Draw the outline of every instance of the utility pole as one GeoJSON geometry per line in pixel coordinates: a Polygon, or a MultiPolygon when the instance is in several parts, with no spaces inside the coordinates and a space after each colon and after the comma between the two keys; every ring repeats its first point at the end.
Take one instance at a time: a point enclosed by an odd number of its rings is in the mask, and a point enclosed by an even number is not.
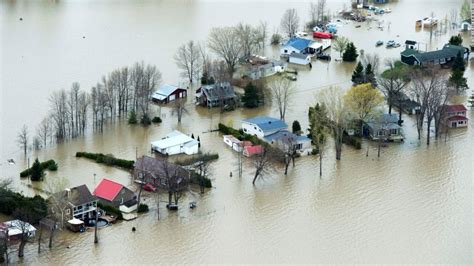
{"type": "Polygon", "coordinates": [[[94,239],[94,243],[97,244],[98,242],[97,228],[98,220],[99,209],[97,206],[96,210],[95,221],[95,226],[94,239]]]}

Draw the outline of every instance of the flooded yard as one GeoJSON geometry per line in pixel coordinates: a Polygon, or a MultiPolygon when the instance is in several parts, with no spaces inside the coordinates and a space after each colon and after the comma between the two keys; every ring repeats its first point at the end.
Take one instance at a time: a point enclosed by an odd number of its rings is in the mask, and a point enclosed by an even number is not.
{"type": "MultiPolygon", "coordinates": [[[[178,124],[169,107],[161,107],[163,124],[148,127],[132,126],[123,121],[107,125],[103,133],[89,131],[85,136],[24,156],[15,141],[21,126],[26,123],[32,130],[48,112],[48,97],[55,90],[69,87],[76,80],[86,91],[113,69],[140,61],[156,65],[163,74],[163,82],[185,86],[173,59],[177,47],[190,39],[204,42],[211,27],[243,22],[255,25],[262,20],[268,22],[270,31],[277,27],[284,10],[292,6],[297,9],[303,21],[307,20],[309,2],[258,1],[106,1],[7,1],[0,2],[1,70],[0,119],[0,178],[12,178],[14,189],[33,196],[42,185],[20,178],[18,173],[27,167],[28,158],[55,159],[60,169],[47,174],[46,178],[67,178],[71,186],[86,184],[91,190],[103,178],[109,178],[136,188],[128,172],[74,157],[77,151],[99,152],[130,160],[138,156],[150,154],[150,142],[159,139],[174,129],[200,137],[203,151],[219,153],[219,159],[212,164],[213,189],[203,195],[189,192],[181,202],[184,206],[177,212],[170,212],[161,204],[159,221],[156,212],[156,197],[146,191],[144,198],[151,211],[132,221],[109,225],[99,230],[100,244],[93,245],[93,231],[77,234],[63,232],[56,237],[54,249],[38,254],[34,244],[28,245],[23,264],[206,263],[298,263],[309,262],[332,263],[473,263],[473,151],[474,146],[473,115],[469,112],[469,128],[452,131],[446,139],[435,141],[428,148],[425,141],[417,139],[414,117],[404,116],[405,143],[389,143],[378,159],[376,143],[365,141],[360,151],[344,145],[341,161],[336,162],[332,142],[323,161],[323,175],[320,179],[318,157],[308,156],[297,159],[295,168],[290,166],[288,176],[283,175],[283,166],[275,166],[266,178],[252,185],[253,169],[250,160],[245,160],[243,177],[237,177],[237,154],[223,142],[220,133],[210,131],[221,122],[239,127],[240,120],[257,115],[277,115],[277,111],[271,104],[255,109],[239,109],[226,113],[195,106],[193,92],[187,98],[188,114],[184,115],[182,123],[178,124]],[[197,201],[197,208],[192,210],[185,207],[192,201],[197,201]],[[15,158],[16,164],[7,164],[8,158],[15,158]]],[[[460,7],[462,0],[408,1],[399,0],[387,5],[393,12],[378,17],[386,26],[382,31],[373,24],[341,21],[338,34],[347,37],[367,53],[378,53],[382,59],[399,57],[403,47],[391,49],[374,45],[378,41],[415,39],[425,44],[428,50],[440,49],[455,32],[430,36],[430,32],[415,30],[415,21],[433,12],[440,18],[448,16],[451,9],[460,7]]],[[[295,96],[285,121],[299,120],[303,129],[308,127],[307,110],[315,101],[315,93],[330,85],[349,88],[354,65],[334,61],[314,61],[312,70],[299,70],[295,96]]],[[[328,0],[332,12],[340,10],[347,1],[328,0]]],[[[265,51],[267,58],[279,57],[279,48],[268,46],[265,51]]],[[[471,64],[465,71],[470,87],[474,87],[474,72],[471,64]]],[[[339,58],[338,52],[330,51],[333,58],[339,58]]]]}

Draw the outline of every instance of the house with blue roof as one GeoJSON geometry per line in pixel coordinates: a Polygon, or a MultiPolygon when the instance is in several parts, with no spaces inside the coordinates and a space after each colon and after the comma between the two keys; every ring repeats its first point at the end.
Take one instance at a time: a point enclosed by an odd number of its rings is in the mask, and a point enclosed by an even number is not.
{"type": "Polygon", "coordinates": [[[386,114],[381,115],[380,117],[374,118],[370,120],[366,123],[366,127],[369,135],[372,140],[395,141],[403,141],[404,139],[403,131],[402,127],[398,123],[399,117],[395,114],[386,114]]]}
{"type": "Polygon", "coordinates": [[[176,86],[167,84],[163,84],[161,87],[152,94],[152,99],[154,102],[163,103],[168,103],[180,98],[185,98],[187,95],[187,90],[176,86]]]}
{"type": "Polygon", "coordinates": [[[302,38],[296,37],[292,37],[283,45],[280,51],[280,55],[283,56],[288,56],[293,53],[310,54],[315,54],[317,50],[316,48],[312,47],[315,42],[313,40],[302,38]]]}
{"type": "Polygon", "coordinates": [[[247,134],[254,135],[270,144],[274,145],[279,148],[283,149],[289,145],[296,145],[298,152],[306,154],[311,152],[311,140],[305,136],[299,136],[288,131],[288,125],[282,120],[270,117],[264,116],[257,117],[251,118],[242,121],[242,130],[247,134]]]}

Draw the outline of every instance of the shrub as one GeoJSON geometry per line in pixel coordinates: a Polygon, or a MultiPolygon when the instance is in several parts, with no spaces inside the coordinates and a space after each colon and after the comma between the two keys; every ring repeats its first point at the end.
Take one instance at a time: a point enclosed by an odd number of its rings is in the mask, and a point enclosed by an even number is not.
{"type": "Polygon", "coordinates": [[[37,195],[31,198],[30,197],[26,197],[20,194],[4,188],[0,188],[0,213],[11,216],[11,215],[15,216],[15,211],[20,209],[24,212],[26,211],[28,214],[30,223],[35,224],[39,222],[43,218],[47,215],[47,204],[44,198],[37,195]]]}
{"type": "Polygon", "coordinates": [[[141,118],[140,123],[143,125],[147,126],[151,124],[151,120],[149,116],[146,114],[144,114],[141,118]]]}
{"type": "Polygon", "coordinates": [[[149,211],[149,209],[148,205],[141,203],[140,203],[137,209],[137,212],[140,213],[145,213],[149,211]]]}
{"type": "Polygon", "coordinates": [[[82,157],[87,158],[93,160],[98,163],[107,165],[120,167],[126,169],[133,169],[134,165],[134,161],[132,160],[127,160],[115,158],[113,155],[105,155],[101,153],[93,153],[81,152],[77,152],[75,156],[79,158],[82,157]]]}
{"type": "Polygon", "coordinates": [[[129,124],[137,124],[138,121],[137,120],[136,112],[135,111],[131,111],[129,114],[128,121],[129,124]]]}
{"type": "Polygon", "coordinates": [[[157,117],[155,116],[152,120],[153,123],[161,123],[162,121],[163,120],[159,117],[157,117]]]}
{"type": "Polygon", "coordinates": [[[105,205],[100,202],[98,202],[97,207],[98,205],[99,209],[104,210],[106,213],[111,214],[116,216],[118,220],[123,220],[123,216],[121,211],[119,209],[109,205],[105,205]]]}
{"type": "Polygon", "coordinates": [[[47,167],[48,170],[51,171],[56,171],[58,170],[58,166],[56,162],[52,160],[51,161],[51,162],[47,167]]]}

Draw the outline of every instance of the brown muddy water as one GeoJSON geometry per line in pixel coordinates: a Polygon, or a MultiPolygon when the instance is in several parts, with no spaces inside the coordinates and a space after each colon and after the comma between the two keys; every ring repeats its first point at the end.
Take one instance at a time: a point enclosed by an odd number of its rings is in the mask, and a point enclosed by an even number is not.
{"type": "MultiPolygon", "coordinates": [[[[240,124],[238,120],[260,114],[276,115],[276,110],[270,106],[253,110],[239,110],[223,114],[194,106],[190,96],[187,104],[190,112],[179,126],[167,107],[162,108],[164,123],[146,128],[129,126],[124,123],[109,124],[103,134],[89,133],[84,137],[37,152],[30,152],[28,157],[42,160],[53,158],[59,163],[59,172],[47,174],[47,178],[67,177],[71,186],[87,184],[91,190],[101,178],[107,177],[132,186],[128,173],[73,157],[76,151],[112,153],[118,157],[131,159],[149,152],[149,142],[157,139],[173,129],[200,136],[205,151],[218,152],[221,158],[213,164],[214,188],[203,196],[191,192],[182,201],[183,206],[177,213],[168,213],[161,203],[158,221],[154,195],[145,194],[145,200],[151,207],[151,212],[133,221],[116,224],[100,230],[100,244],[93,245],[93,232],[78,234],[64,232],[57,236],[54,248],[38,255],[34,244],[29,245],[24,259],[18,262],[28,264],[56,264],[209,263],[326,263],[345,262],[374,263],[473,263],[473,255],[473,115],[468,129],[452,131],[447,139],[438,141],[427,147],[424,140],[418,141],[412,118],[406,116],[404,127],[407,138],[405,143],[388,145],[377,159],[375,144],[365,142],[362,151],[344,147],[342,161],[336,162],[331,148],[323,162],[323,179],[318,176],[318,162],[316,157],[300,158],[286,177],[278,165],[266,179],[252,186],[251,179],[253,173],[250,161],[246,161],[243,177],[235,175],[237,156],[223,143],[219,133],[204,133],[221,122],[240,124]],[[194,211],[186,208],[189,201],[197,201],[198,206],[194,211]],[[364,155],[369,144],[369,157],[364,155]],[[137,227],[137,232],[130,231],[133,226],[137,227]]],[[[183,84],[172,58],[177,46],[191,39],[205,41],[209,29],[214,26],[231,25],[241,21],[255,25],[261,20],[268,21],[270,30],[277,26],[285,9],[295,7],[304,21],[308,18],[308,2],[271,1],[5,1],[0,1],[1,47],[1,105],[0,112],[1,178],[13,178],[13,188],[26,194],[35,194],[28,181],[19,179],[19,172],[26,167],[27,161],[15,143],[16,134],[24,123],[32,129],[47,114],[49,94],[55,90],[68,87],[76,80],[86,91],[105,74],[116,68],[142,60],[158,66],[166,83],[183,84]],[[7,158],[15,158],[16,165],[7,165],[7,158]]],[[[339,33],[352,39],[358,48],[370,53],[378,52],[382,58],[398,58],[401,49],[375,48],[375,41],[414,39],[426,43],[429,49],[440,48],[452,33],[434,36],[430,43],[429,32],[415,30],[415,20],[433,12],[440,18],[449,17],[450,10],[461,5],[462,0],[400,0],[389,5],[393,12],[379,17],[386,24],[383,31],[364,23],[357,29],[353,23],[342,23],[339,33]]],[[[290,122],[297,119],[307,127],[307,108],[314,103],[314,95],[319,89],[332,84],[348,87],[353,66],[333,61],[329,63],[317,61],[311,71],[300,71],[296,85],[298,90],[287,118],[290,122]]],[[[331,11],[340,10],[347,1],[328,1],[331,11]]],[[[466,72],[470,86],[474,87],[473,70],[470,66],[466,72]]],[[[278,49],[266,48],[267,57],[278,57],[278,49]]]]}

